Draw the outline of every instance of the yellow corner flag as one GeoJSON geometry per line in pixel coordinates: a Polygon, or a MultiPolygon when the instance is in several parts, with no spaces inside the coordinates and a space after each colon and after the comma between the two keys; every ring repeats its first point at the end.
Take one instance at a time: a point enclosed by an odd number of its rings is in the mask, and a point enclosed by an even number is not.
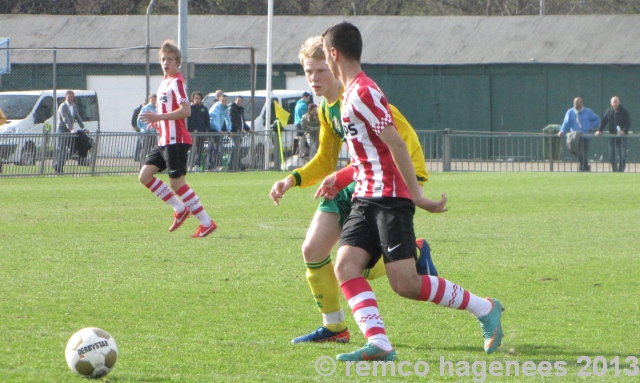
{"type": "Polygon", "coordinates": [[[287,111],[281,106],[279,104],[277,100],[274,100],[275,106],[275,110],[276,116],[280,121],[282,125],[283,126],[287,126],[290,114],[288,111],[287,111]]]}
{"type": "Polygon", "coordinates": [[[283,108],[278,102],[277,100],[274,100],[275,111],[276,117],[279,123],[275,124],[278,126],[278,138],[280,150],[281,163],[284,171],[285,167],[284,154],[284,148],[282,144],[282,131],[287,124],[289,119],[290,113],[283,108]]]}

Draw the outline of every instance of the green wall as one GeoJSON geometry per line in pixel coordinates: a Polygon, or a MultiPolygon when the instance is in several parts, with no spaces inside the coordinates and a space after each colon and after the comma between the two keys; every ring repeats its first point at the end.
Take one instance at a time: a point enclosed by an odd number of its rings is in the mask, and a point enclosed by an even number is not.
{"type": "MultiPolygon", "coordinates": [[[[609,106],[609,99],[618,94],[622,103],[630,112],[632,121],[640,121],[640,66],[524,64],[495,64],[491,65],[446,66],[406,66],[364,65],[364,69],[380,86],[391,103],[397,106],[418,130],[440,130],[448,128],[455,130],[503,132],[540,132],[547,124],[560,124],[567,109],[572,107],[573,97],[583,96],[585,105],[601,116],[609,106]]],[[[250,65],[232,66],[197,64],[195,77],[189,79],[189,90],[213,91],[217,89],[228,91],[250,89],[250,65]]],[[[59,64],[58,69],[57,88],[86,88],[85,76],[93,74],[144,75],[144,65],[77,65],[59,64]]],[[[2,90],[51,89],[51,65],[13,65],[11,74],[2,76],[2,90]]],[[[295,72],[303,76],[302,67],[293,65],[275,65],[273,69],[273,89],[283,89],[286,84],[285,72],[295,72]]],[[[257,66],[256,89],[264,89],[266,82],[265,66],[257,66]]],[[[151,67],[151,74],[160,74],[159,64],[151,67]]]]}
{"type": "Polygon", "coordinates": [[[640,66],[610,66],[544,65],[539,64],[521,65],[495,65],[458,66],[408,67],[364,66],[364,70],[378,83],[391,103],[399,107],[416,129],[440,130],[446,128],[458,130],[504,132],[540,132],[547,124],[560,124],[576,96],[581,96],[586,106],[601,116],[609,106],[610,98],[615,95],[619,96],[623,105],[629,110],[633,121],[640,119],[640,66]]]}

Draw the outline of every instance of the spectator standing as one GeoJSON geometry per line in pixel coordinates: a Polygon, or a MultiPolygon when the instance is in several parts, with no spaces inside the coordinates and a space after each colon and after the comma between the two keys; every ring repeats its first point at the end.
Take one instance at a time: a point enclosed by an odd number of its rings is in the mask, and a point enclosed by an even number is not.
{"type": "MultiPolygon", "coordinates": [[[[140,133],[140,130],[138,126],[138,117],[141,110],[147,102],[146,98],[140,105],[134,109],[131,118],[131,125],[134,132],[140,133]]],[[[137,141],[134,156],[134,161],[140,161],[140,154],[142,150],[143,146],[143,137],[139,137],[137,141]]]]}
{"type": "MultiPolygon", "coordinates": [[[[65,94],[65,101],[58,107],[58,133],[75,133],[74,124],[77,123],[84,130],[84,124],[81,118],[77,107],[74,103],[75,93],[71,90],[67,90],[65,94]]],[[[68,157],[74,137],[60,137],[58,143],[58,150],[56,163],[54,165],[54,169],[56,173],[63,173],[63,168],[68,157]]]]}
{"type": "Polygon", "coordinates": [[[626,109],[622,106],[618,97],[614,96],[611,100],[611,107],[605,113],[598,129],[595,133],[596,136],[600,135],[605,127],[608,126],[609,133],[611,134],[611,138],[609,139],[610,161],[612,172],[624,172],[626,164],[627,140],[624,136],[628,134],[631,123],[630,115],[626,109]],[[616,151],[618,152],[616,157],[616,151]]]}
{"type": "MultiPolygon", "coordinates": [[[[318,150],[319,141],[319,137],[320,124],[318,114],[318,109],[316,104],[311,103],[308,107],[307,113],[302,117],[301,124],[303,130],[305,135],[306,145],[308,143],[309,149],[304,151],[303,157],[309,156],[307,157],[313,158],[318,150]]],[[[305,148],[304,144],[302,147],[305,148]]]]}
{"type": "MultiPolygon", "coordinates": [[[[146,123],[138,116],[137,122],[137,126],[138,130],[142,135],[141,140],[141,149],[139,154],[139,158],[143,163],[146,159],[147,155],[150,151],[154,145],[155,137],[156,130],[153,125],[146,123]]],[[[156,114],[157,94],[151,94],[148,99],[147,104],[142,107],[139,114],[151,112],[156,114]]]]}
{"type": "MultiPolygon", "coordinates": [[[[231,129],[231,124],[229,112],[229,108],[227,104],[228,100],[227,96],[221,91],[216,91],[217,102],[212,105],[209,112],[210,116],[210,130],[215,133],[224,133],[231,129]]],[[[210,155],[213,159],[213,167],[215,168],[220,167],[223,153],[222,152],[223,147],[221,134],[217,134],[213,136],[212,143],[210,147],[210,155]]]]}
{"type": "Polygon", "coordinates": [[[237,165],[235,162],[236,155],[238,155],[241,149],[242,139],[242,135],[250,131],[251,129],[247,124],[245,120],[243,102],[243,96],[236,96],[234,102],[229,106],[229,110],[231,125],[231,132],[233,140],[233,151],[228,162],[232,165],[232,170],[237,170],[237,165]]]}
{"type": "Polygon", "coordinates": [[[589,138],[584,135],[594,132],[600,125],[600,117],[590,109],[583,106],[583,101],[581,97],[576,97],[573,103],[574,107],[568,110],[566,113],[558,136],[562,136],[569,133],[568,142],[568,146],[572,142],[571,147],[571,151],[577,158],[579,162],[579,171],[590,171],[590,166],[588,162],[589,138]]]}
{"type": "Polygon", "coordinates": [[[304,92],[300,100],[297,101],[294,111],[294,123],[296,127],[298,139],[298,155],[301,156],[304,152],[305,147],[303,140],[304,133],[301,126],[302,118],[307,111],[309,102],[311,101],[311,94],[308,92],[304,92]]]}
{"type": "Polygon", "coordinates": [[[249,132],[251,129],[245,121],[243,101],[243,96],[236,96],[234,102],[229,107],[229,112],[231,124],[231,132],[236,133],[242,133],[249,132]]]}
{"type": "Polygon", "coordinates": [[[226,94],[223,93],[217,96],[218,101],[212,105],[209,112],[210,118],[210,129],[215,132],[225,132],[230,131],[231,127],[231,121],[229,111],[229,106],[227,105],[228,99],[226,94]]]}
{"type": "Polygon", "coordinates": [[[140,132],[138,125],[138,117],[141,111],[141,110],[147,102],[146,98],[145,100],[141,101],[143,102],[135,108],[132,114],[131,120],[131,124],[132,128],[135,132],[140,132]]]}
{"type": "MultiPolygon", "coordinates": [[[[202,103],[204,97],[202,92],[197,91],[192,93],[191,97],[192,101],[191,106],[191,114],[188,119],[187,124],[188,131],[192,133],[204,133],[209,131],[210,118],[208,110],[202,103]]],[[[205,136],[196,134],[194,137],[194,145],[191,151],[191,167],[197,167],[199,165],[204,144],[205,136]]]]}

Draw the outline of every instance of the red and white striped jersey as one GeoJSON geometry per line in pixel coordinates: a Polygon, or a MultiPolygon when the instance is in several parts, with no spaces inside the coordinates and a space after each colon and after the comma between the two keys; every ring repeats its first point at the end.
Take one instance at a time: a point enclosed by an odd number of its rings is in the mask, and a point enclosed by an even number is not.
{"type": "MultiPolygon", "coordinates": [[[[160,114],[166,114],[180,109],[180,104],[189,102],[184,83],[184,79],[179,71],[175,75],[165,78],[159,86],[157,94],[157,112],[160,114]]],[[[157,122],[159,135],[158,146],[164,146],[179,143],[192,144],[192,138],[186,127],[185,119],[179,119],[177,120],[161,120],[157,122]]]]}
{"type": "Polygon", "coordinates": [[[342,123],[353,165],[356,169],[354,176],[357,183],[353,197],[373,198],[378,197],[391,197],[411,199],[409,191],[392,157],[388,147],[378,136],[387,125],[394,125],[393,117],[385,97],[374,81],[361,72],[348,86],[343,93],[342,102],[342,123]]]}

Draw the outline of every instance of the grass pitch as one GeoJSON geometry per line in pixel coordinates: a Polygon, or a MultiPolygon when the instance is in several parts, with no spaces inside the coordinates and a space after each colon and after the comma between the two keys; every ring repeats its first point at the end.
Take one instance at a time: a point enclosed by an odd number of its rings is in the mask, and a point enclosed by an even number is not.
{"type": "Polygon", "coordinates": [[[330,359],[316,365],[318,358],[358,349],[365,341],[343,300],[353,343],[290,345],[290,339],[314,329],[322,323],[306,282],[300,247],[318,202],[312,199],[315,188],[290,190],[278,208],[267,197],[272,184],[282,173],[241,173],[237,174],[189,174],[188,181],[219,226],[218,231],[205,239],[190,239],[198,224],[192,217],[178,231],[168,234],[173,212],[131,176],[2,179],[0,187],[0,382],[80,382],[65,364],[64,349],[68,338],[78,329],[91,326],[105,329],[115,338],[121,351],[115,369],[103,380],[109,382],[245,382],[383,381],[520,382],[582,382],[637,381],[639,373],[638,294],[640,290],[638,178],[631,174],[476,173],[433,173],[425,189],[432,199],[446,192],[450,211],[439,215],[416,212],[416,234],[429,240],[440,275],[481,296],[500,298],[506,309],[502,320],[505,333],[502,347],[493,355],[483,353],[480,329],[471,314],[398,297],[390,289],[385,277],[372,282],[388,332],[404,369],[374,371],[372,364],[360,367],[339,364],[331,377],[321,376],[315,368],[331,367],[330,359]],[[511,363],[510,376],[506,376],[506,364],[511,363]]]}

